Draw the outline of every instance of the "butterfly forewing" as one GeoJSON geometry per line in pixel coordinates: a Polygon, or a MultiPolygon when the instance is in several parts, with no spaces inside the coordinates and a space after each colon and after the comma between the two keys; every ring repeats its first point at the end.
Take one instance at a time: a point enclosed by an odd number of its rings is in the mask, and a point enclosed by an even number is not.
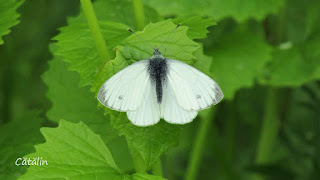
{"type": "Polygon", "coordinates": [[[98,100],[107,107],[119,111],[130,111],[138,109],[142,103],[146,92],[150,85],[150,76],[147,70],[147,66],[148,60],[144,60],[135,63],[125,68],[113,76],[108,80],[104,84],[100,89],[98,95],[98,100]]]}
{"type": "Polygon", "coordinates": [[[172,88],[177,99],[179,105],[186,110],[198,111],[204,109],[208,108],[212,105],[214,105],[221,101],[223,94],[218,84],[208,76],[196,69],[191,66],[176,60],[167,60],[168,64],[167,83],[172,85],[172,88]]]}

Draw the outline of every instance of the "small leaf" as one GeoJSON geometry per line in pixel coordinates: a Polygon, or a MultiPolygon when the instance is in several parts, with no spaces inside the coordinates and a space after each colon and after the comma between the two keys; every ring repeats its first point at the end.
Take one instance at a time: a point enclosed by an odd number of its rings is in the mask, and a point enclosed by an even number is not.
{"type": "Polygon", "coordinates": [[[17,20],[20,15],[16,12],[17,8],[25,1],[19,0],[0,0],[0,41],[0,45],[4,43],[3,42],[2,36],[3,36],[10,33],[10,28],[15,25],[19,23],[19,20],[17,20]]]}

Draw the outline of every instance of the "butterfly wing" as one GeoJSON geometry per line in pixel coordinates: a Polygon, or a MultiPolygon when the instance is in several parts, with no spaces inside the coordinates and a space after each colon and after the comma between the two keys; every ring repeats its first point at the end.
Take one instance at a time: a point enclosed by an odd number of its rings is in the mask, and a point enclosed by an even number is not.
{"type": "Polygon", "coordinates": [[[179,61],[173,60],[168,60],[168,65],[167,84],[171,84],[174,93],[178,103],[183,109],[190,111],[197,111],[208,108],[212,105],[219,103],[223,97],[223,94],[219,86],[216,82],[206,75],[200,71],[186,64],[179,61]]]}
{"type": "Polygon", "coordinates": [[[106,81],[100,89],[97,97],[99,101],[107,107],[114,110],[121,111],[130,111],[137,110],[142,104],[145,95],[144,95],[150,85],[150,76],[148,72],[148,60],[142,60],[144,61],[139,61],[125,68],[116,74],[106,81]]]}
{"type": "Polygon", "coordinates": [[[167,121],[168,122],[174,124],[185,124],[190,122],[196,117],[197,113],[197,111],[189,111],[184,109],[178,104],[177,97],[175,94],[174,90],[173,90],[171,82],[167,81],[167,82],[163,87],[163,97],[161,105],[161,117],[167,121]]]}
{"type": "Polygon", "coordinates": [[[160,118],[160,108],[158,103],[157,102],[156,88],[154,84],[151,81],[151,79],[149,79],[144,96],[142,102],[141,106],[136,110],[134,111],[129,111],[128,110],[127,115],[129,119],[134,125],[141,126],[148,126],[153,125],[159,122],[160,118]]]}

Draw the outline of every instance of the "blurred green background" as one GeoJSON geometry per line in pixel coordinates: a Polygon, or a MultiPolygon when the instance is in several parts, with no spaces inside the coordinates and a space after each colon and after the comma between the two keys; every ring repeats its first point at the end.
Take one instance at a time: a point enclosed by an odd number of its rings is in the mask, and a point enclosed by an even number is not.
{"type": "MultiPolygon", "coordinates": [[[[164,0],[160,1],[144,0],[95,0],[93,6],[98,20],[121,23],[124,27],[131,27],[138,31],[151,22],[155,23],[173,17],[173,21],[189,27],[188,36],[203,47],[194,66],[211,76],[219,83],[225,94],[225,99],[215,107],[200,113],[197,119],[189,124],[177,127],[162,122],[153,129],[164,129],[166,134],[174,134],[172,142],[157,134],[153,135],[142,134],[159,140],[162,151],[158,152],[162,166],[158,164],[163,173],[149,165],[144,171],[162,176],[168,179],[320,179],[320,14],[320,0],[300,0],[164,0]],[[162,149],[162,143],[167,145],[162,149]],[[206,27],[209,32],[206,36],[206,27]]],[[[87,43],[86,36],[91,36],[89,28],[82,30],[82,24],[87,25],[79,0],[27,0],[23,1],[9,0],[0,0],[0,179],[15,179],[25,173],[27,168],[14,166],[14,160],[35,151],[33,145],[46,142],[39,131],[40,127],[56,127],[60,119],[75,122],[84,121],[96,134],[100,135],[109,148],[119,168],[129,174],[138,170],[129,152],[133,153],[131,143],[142,144],[145,139],[137,140],[128,133],[121,130],[122,126],[109,121],[112,116],[104,116],[101,109],[97,109],[91,84],[77,67],[82,66],[80,61],[78,65],[75,59],[98,59],[98,52],[92,40],[87,42],[88,51],[71,51],[73,44],[87,43]],[[64,51],[64,46],[71,48],[64,51]]],[[[101,25],[103,36],[117,36],[110,33],[101,25]]],[[[115,48],[110,48],[111,58],[115,57],[115,48]]],[[[122,40],[131,34],[123,33],[123,37],[115,37],[122,40]]],[[[121,44],[120,40],[112,46],[121,44]]],[[[129,64],[136,58],[131,58],[129,64]]]]}

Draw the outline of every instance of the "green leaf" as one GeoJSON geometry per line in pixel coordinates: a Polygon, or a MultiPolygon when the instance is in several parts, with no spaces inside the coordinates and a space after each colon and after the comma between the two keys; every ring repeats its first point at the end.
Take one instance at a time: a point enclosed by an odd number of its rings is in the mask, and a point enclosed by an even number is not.
{"type": "Polygon", "coordinates": [[[15,179],[26,171],[26,167],[18,166],[15,165],[15,161],[19,158],[21,158],[25,155],[29,153],[34,152],[34,144],[40,143],[44,140],[41,136],[40,131],[41,124],[43,120],[38,117],[39,112],[33,111],[28,111],[23,118],[12,121],[5,125],[0,127],[0,145],[1,143],[0,154],[1,159],[0,162],[0,179],[15,179]]]}
{"type": "Polygon", "coordinates": [[[58,128],[42,128],[41,131],[47,141],[43,144],[35,146],[36,152],[27,156],[27,158],[33,158],[42,157],[42,160],[47,160],[47,165],[37,166],[29,166],[27,173],[20,177],[20,179],[138,179],[161,179],[150,175],[140,174],[135,174],[130,177],[130,175],[123,174],[116,165],[110,152],[100,137],[94,133],[82,122],[75,124],[62,120],[61,120],[58,128]]]}
{"type": "Polygon", "coordinates": [[[103,111],[96,109],[96,99],[94,98],[94,94],[90,92],[88,87],[84,87],[80,88],[78,85],[80,80],[79,75],[75,72],[71,72],[67,70],[67,64],[58,57],[54,57],[54,59],[49,62],[49,70],[43,74],[42,78],[48,87],[47,97],[52,103],[52,107],[47,113],[48,118],[53,121],[58,122],[62,119],[67,119],[68,121],[75,122],[84,121],[95,133],[100,134],[105,143],[109,141],[117,136],[117,133],[110,127],[110,123],[107,118],[103,115],[103,111]]]}
{"type": "Polygon", "coordinates": [[[174,23],[176,24],[181,23],[182,26],[188,26],[189,28],[187,32],[188,37],[191,39],[203,39],[207,37],[207,33],[209,33],[210,32],[206,29],[211,26],[216,25],[216,21],[215,23],[212,18],[203,18],[200,16],[193,16],[185,17],[181,16],[174,19],[173,20],[174,23]]]}
{"type": "Polygon", "coordinates": [[[121,171],[117,168],[110,152],[99,136],[95,134],[82,122],[75,124],[61,120],[58,128],[42,128],[41,131],[47,141],[43,144],[35,146],[36,152],[27,156],[29,158],[42,157],[42,159],[47,161],[48,165],[36,166],[30,166],[27,173],[19,179],[50,179],[55,178],[92,179],[110,178],[111,179],[121,176],[121,171]]]}
{"type": "Polygon", "coordinates": [[[19,23],[19,20],[17,20],[20,15],[16,12],[17,8],[24,2],[21,0],[0,0],[0,41],[0,45],[4,43],[3,42],[2,36],[6,35],[10,33],[10,28],[15,25],[19,23]]]}
{"type": "Polygon", "coordinates": [[[253,86],[255,79],[263,68],[266,63],[270,60],[272,48],[267,44],[265,42],[262,36],[248,31],[240,30],[236,30],[236,31],[229,33],[224,34],[219,40],[220,41],[212,46],[209,53],[213,58],[213,61],[211,65],[212,76],[217,82],[220,86],[224,94],[226,99],[231,99],[234,95],[237,90],[241,88],[253,86]]]}
{"type": "MultiPolygon", "coordinates": [[[[61,33],[54,38],[54,40],[58,40],[57,45],[59,47],[55,53],[57,55],[61,55],[64,61],[70,63],[69,70],[76,71],[80,74],[81,78],[80,82],[80,86],[92,85],[94,81],[93,77],[99,69],[99,67],[103,66],[105,60],[103,60],[99,57],[97,49],[95,45],[89,28],[86,23],[75,23],[68,26],[64,27],[60,29],[61,33]]],[[[119,23],[109,22],[99,22],[100,28],[106,42],[108,48],[112,53],[112,48],[119,43],[128,36],[131,34],[127,30],[127,26],[119,23]]]]}
{"type": "Polygon", "coordinates": [[[160,1],[144,0],[144,2],[154,8],[162,15],[168,16],[175,15],[208,15],[218,20],[228,17],[232,17],[238,21],[243,22],[249,18],[253,18],[257,20],[261,20],[265,18],[269,14],[275,13],[283,6],[284,2],[283,0],[254,0],[256,1],[248,0],[237,1],[231,0],[206,0],[202,1],[184,0],[175,0],[177,1],[166,0],[160,1]]]}
{"type": "MultiPolygon", "coordinates": [[[[156,23],[151,23],[146,26],[142,32],[137,32],[135,33],[143,38],[153,46],[159,47],[162,43],[163,46],[160,50],[165,57],[167,58],[179,60],[189,64],[193,64],[196,60],[193,53],[201,47],[198,44],[188,38],[187,33],[188,28],[183,26],[175,30],[173,34],[169,34],[176,28],[176,25],[172,23],[172,19],[156,23]],[[170,36],[167,40],[168,35],[170,36]]],[[[153,47],[148,46],[145,42],[135,35],[131,35],[121,43],[122,48],[121,53],[126,60],[130,62],[133,62],[145,59],[149,59],[151,57],[154,50],[153,47]]]]}

